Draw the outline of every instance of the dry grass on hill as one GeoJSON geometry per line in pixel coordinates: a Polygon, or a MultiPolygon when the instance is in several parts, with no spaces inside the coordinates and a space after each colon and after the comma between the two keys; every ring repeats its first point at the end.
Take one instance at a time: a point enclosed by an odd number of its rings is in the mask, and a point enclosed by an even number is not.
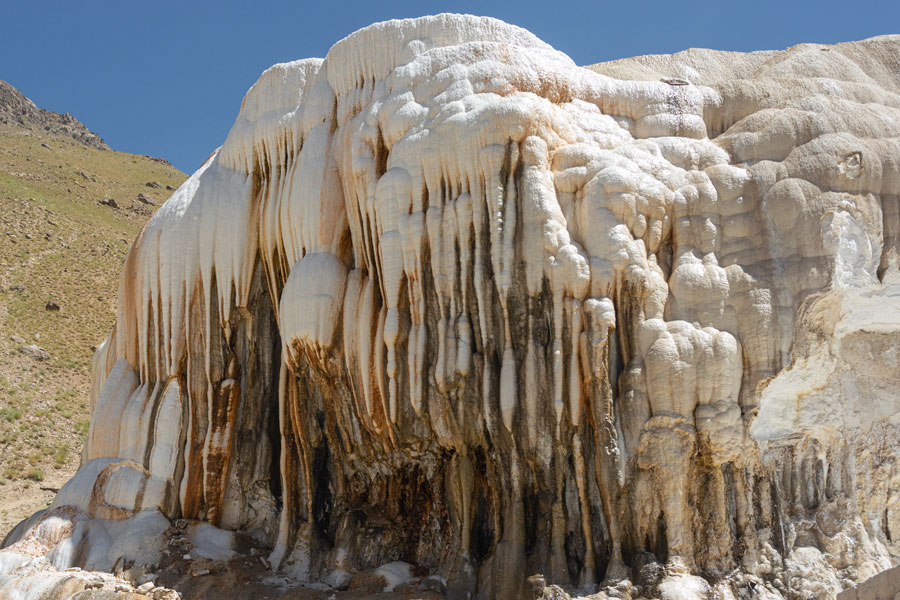
{"type": "Polygon", "coordinates": [[[0,540],[19,519],[46,505],[60,485],[77,469],[87,425],[92,348],[103,340],[113,324],[119,272],[130,242],[157,208],[184,179],[185,175],[164,161],[143,156],[93,149],[68,138],[0,123],[0,540]],[[43,361],[21,352],[22,346],[36,345],[48,351],[50,358],[43,361]],[[137,201],[140,192],[151,198],[156,206],[137,201]],[[98,202],[112,197],[118,209],[98,202]],[[160,188],[147,187],[147,182],[159,182],[160,188]]]}

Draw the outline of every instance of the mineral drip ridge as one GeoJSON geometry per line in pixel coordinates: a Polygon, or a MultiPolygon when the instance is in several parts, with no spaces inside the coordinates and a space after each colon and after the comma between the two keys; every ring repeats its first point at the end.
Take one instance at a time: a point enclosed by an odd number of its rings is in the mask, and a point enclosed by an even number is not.
{"type": "Polygon", "coordinates": [[[91,426],[81,468],[48,509],[17,526],[0,554],[0,589],[26,576],[13,556],[43,556],[56,568],[113,569],[118,563],[157,565],[168,522],[183,518],[242,533],[270,550],[269,565],[293,580],[344,586],[352,574],[400,560],[443,578],[450,597],[517,598],[534,572],[570,590],[589,592],[657,563],[663,575],[646,578],[641,595],[666,597],[667,586],[732,599],[751,587],[777,598],[825,598],[896,563],[900,536],[900,472],[897,454],[900,375],[900,36],[748,54],[696,50],[582,67],[523,30],[489,18],[443,15],[374,24],[339,41],[325,57],[275,65],[250,89],[224,145],[167,201],[134,242],[123,267],[116,326],[94,358],[91,426]],[[138,547],[119,541],[134,529],[152,536],[138,547]]]}

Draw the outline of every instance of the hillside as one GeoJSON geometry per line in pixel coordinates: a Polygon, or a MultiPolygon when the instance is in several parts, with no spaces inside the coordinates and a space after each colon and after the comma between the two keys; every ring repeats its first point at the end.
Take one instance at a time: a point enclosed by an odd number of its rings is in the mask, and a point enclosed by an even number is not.
{"type": "Polygon", "coordinates": [[[76,470],[87,428],[92,348],[104,339],[115,318],[115,302],[119,272],[129,244],[156,209],[186,177],[164,160],[108,150],[102,139],[70,115],[41,110],[9,84],[0,81],[0,539],[20,519],[45,505],[59,486],[76,470]],[[50,356],[45,359],[23,352],[23,346],[42,347],[50,356]],[[114,198],[117,208],[99,202],[114,198]],[[137,200],[143,193],[153,205],[137,200]]]}
{"type": "Polygon", "coordinates": [[[58,113],[37,107],[33,101],[26,97],[17,89],[5,81],[0,80],[0,123],[14,125],[30,131],[36,130],[64,137],[68,137],[86,146],[103,150],[111,150],[101,137],[90,130],[69,113],[58,113]]]}

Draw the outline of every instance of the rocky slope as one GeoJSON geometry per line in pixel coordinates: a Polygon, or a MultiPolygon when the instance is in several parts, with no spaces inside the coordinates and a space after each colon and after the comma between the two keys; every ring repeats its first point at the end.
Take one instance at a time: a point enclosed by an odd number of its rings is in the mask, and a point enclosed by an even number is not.
{"type": "Polygon", "coordinates": [[[23,591],[37,577],[78,588],[78,576],[60,571],[72,566],[167,582],[195,594],[180,574],[215,581],[223,562],[265,551],[263,565],[312,594],[361,585],[359,580],[427,587],[449,597],[563,597],[562,589],[599,598],[824,598],[895,563],[900,525],[897,460],[900,287],[897,245],[900,232],[900,37],[745,55],[698,50],[581,68],[524,30],[490,19],[442,15],[373,25],[338,42],[325,57],[274,66],[250,89],[225,144],[171,198],[135,240],[122,270],[116,326],[94,358],[93,416],[82,467],[47,510],[20,524],[4,542],[0,586],[23,591]],[[196,555],[215,562],[204,574],[191,571],[196,555]]]}
{"type": "MultiPolygon", "coordinates": [[[[63,134],[56,134],[25,120],[27,126],[0,122],[0,539],[21,519],[48,505],[59,488],[77,470],[83,442],[88,429],[91,355],[115,321],[116,280],[130,242],[157,208],[137,200],[142,193],[159,206],[187,176],[158,159],[94,148],[63,134]],[[112,197],[119,208],[102,203],[112,197]]],[[[25,98],[16,90],[12,96],[25,98]]]]}
{"type": "Polygon", "coordinates": [[[102,150],[110,150],[109,146],[95,133],[90,130],[69,113],[62,114],[39,108],[16,88],[4,81],[0,80],[0,123],[22,127],[30,130],[47,132],[55,135],[69,137],[86,146],[102,150]]]}

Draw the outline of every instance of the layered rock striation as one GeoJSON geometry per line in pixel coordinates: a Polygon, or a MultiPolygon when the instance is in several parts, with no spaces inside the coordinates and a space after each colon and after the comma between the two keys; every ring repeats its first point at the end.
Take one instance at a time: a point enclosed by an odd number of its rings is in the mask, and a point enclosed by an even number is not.
{"type": "Polygon", "coordinates": [[[250,89],[226,142],[166,203],[134,242],[123,269],[116,327],[95,357],[92,423],[81,469],[50,508],[20,525],[6,541],[6,555],[42,534],[41,523],[64,512],[75,526],[51,554],[56,567],[112,568],[117,560],[154,565],[153,548],[116,550],[110,528],[137,521],[156,531],[175,518],[196,520],[244,534],[270,550],[269,564],[292,579],[344,586],[352,574],[399,560],[443,577],[452,597],[518,598],[529,574],[583,593],[627,577],[641,585],[634,595],[671,597],[674,589],[734,598],[753,589],[769,598],[824,598],[895,563],[900,535],[900,474],[897,457],[900,368],[900,37],[746,54],[696,50],[581,67],[524,30],[487,18],[441,15],[372,25],[338,42],[325,57],[275,65],[250,89]]]}

